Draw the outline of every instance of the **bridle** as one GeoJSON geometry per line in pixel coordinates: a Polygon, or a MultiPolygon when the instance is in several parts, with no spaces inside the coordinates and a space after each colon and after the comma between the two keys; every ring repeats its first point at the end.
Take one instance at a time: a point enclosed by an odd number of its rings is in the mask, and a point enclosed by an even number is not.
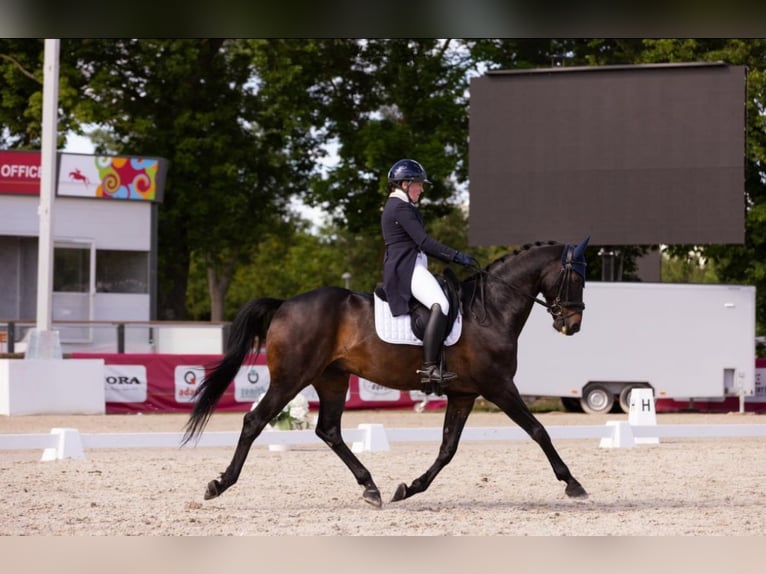
{"type": "MultiPolygon", "coordinates": [[[[559,275],[557,295],[551,303],[529,294],[512,284],[498,279],[499,283],[523,295],[538,304],[546,308],[547,312],[556,319],[565,319],[584,310],[585,306],[582,301],[569,301],[569,288],[571,273],[577,273],[585,280],[586,261],[584,257],[574,258],[576,246],[565,244],[561,259],[562,265],[559,275]],[[570,308],[575,310],[568,314],[564,315],[564,308],[570,308]]],[[[495,279],[486,269],[480,269],[478,281],[482,302],[485,302],[485,288],[487,279],[495,279]]],[[[474,289],[474,297],[476,293],[474,289]]]]}
{"type": "Polygon", "coordinates": [[[574,255],[575,247],[566,243],[562,256],[562,268],[559,275],[559,285],[557,295],[552,304],[550,304],[533,296],[534,301],[546,307],[547,311],[555,318],[567,318],[577,312],[582,312],[586,305],[581,301],[573,301],[569,300],[569,289],[571,273],[575,272],[585,281],[585,272],[586,262],[584,258],[575,260],[574,255]],[[575,309],[575,312],[571,313],[565,317],[563,310],[565,307],[575,309]]]}

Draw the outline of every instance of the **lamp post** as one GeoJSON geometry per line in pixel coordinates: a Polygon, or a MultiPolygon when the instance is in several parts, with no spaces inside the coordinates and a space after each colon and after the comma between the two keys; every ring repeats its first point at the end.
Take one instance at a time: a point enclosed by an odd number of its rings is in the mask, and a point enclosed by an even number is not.
{"type": "Polygon", "coordinates": [[[344,285],[346,289],[350,289],[350,280],[352,276],[350,272],[344,272],[341,276],[341,277],[344,281],[344,285]]]}

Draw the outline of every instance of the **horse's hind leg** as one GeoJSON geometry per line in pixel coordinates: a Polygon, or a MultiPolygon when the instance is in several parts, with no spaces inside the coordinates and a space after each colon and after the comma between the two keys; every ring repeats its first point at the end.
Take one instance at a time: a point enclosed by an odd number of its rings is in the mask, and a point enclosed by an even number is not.
{"type": "Polygon", "coordinates": [[[565,493],[571,497],[586,497],[587,493],[580,483],[573,477],[570,471],[557,452],[551,441],[550,436],[542,424],[534,416],[516,389],[500,388],[495,392],[489,391],[483,395],[502,410],[528,434],[543,450],[552,468],[557,479],[566,483],[565,493]]]}
{"type": "Polygon", "coordinates": [[[204,496],[205,500],[212,499],[220,495],[237,481],[250,450],[252,444],[269,422],[276,416],[296,393],[289,395],[278,390],[277,386],[272,384],[254,410],[248,412],[244,415],[242,430],[232,460],[227,468],[218,479],[209,482],[204,496]]]}
{"type": "Polygon", "coordinates": [[[477,395],[459,395],[457,396],[449,396],[446,409],[443,427],[443,436],[437,459],[425,473],[413,481],[409,486],[404,483],[399,484],[391,502],[402,500],[420,492],[424,492],[430,485],[439,472],[452,460],[457,449],[460,437],[477,395]]]}
{"type": "Polygon", "coordinates": [[[341,433],[341,419],[345,404],[345,398],[348,386],[348,374],[344,373],[325,374],[315,386],[320,399],[320,404],[316,432],[317,436],[325,442],[345,464],[349,468],[359,484],[364,487],[363,497],[365,501],[378,508],[382,506],[382,502],[380,492],[369,471],[353,453],[343,440],[341,433]]]}

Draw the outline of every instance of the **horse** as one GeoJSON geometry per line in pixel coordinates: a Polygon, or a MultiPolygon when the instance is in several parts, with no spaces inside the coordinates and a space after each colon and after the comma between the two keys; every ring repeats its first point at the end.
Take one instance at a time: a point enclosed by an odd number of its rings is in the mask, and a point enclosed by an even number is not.
{"type": "MultiPolygon", "coordinates": [[[[312,384],[320,401],[315,432],[345,464],[363,489],[363,500],[375,507],[382,507],[381,494],[369,471],[344,442],[340,426],[351,373],[383,386],[401,390],[422,390],[418,370],[423,353],[417,345],[400,345],[383,342],[375,332],[373,295],[328,285],[285,300],[267,297],[251,300],[240,309],[231,325],[226,351],[196,391],[194,406],[185,427],[183,445],[202,433],[225,389],[229,386],[248,354],[264,345],[270,377],[270,387],[254,409],[244,415],[241,433],[231,463],[218,478],[208,483],[203,499],[216,498],[237,482],[252,444],[265,427],[301,390],[312,384]]],[[[400,501],[427,490],[440,471],[453,459],[468,416],[480,395],[498,407],[542,448],[558,480],[566,483],[565,492],[569,497],[588,497],[584,488],[574,477],[553,446],[549,434],[526,405],[513,380],[517,367],[517,340],[535,303],[546,307],[553,319],[553,328],[567,335],[575,335],[582,324],[586,239],[576,245],[548,242],[531,244],[495,260],[460,283],[460,305],[462,309],[462,332],[457,342],[444,349],[447,364],[459,377],[448,382],[442,440],[435,462],[409,484],[399,483],[390,502],[400,501]]]]}

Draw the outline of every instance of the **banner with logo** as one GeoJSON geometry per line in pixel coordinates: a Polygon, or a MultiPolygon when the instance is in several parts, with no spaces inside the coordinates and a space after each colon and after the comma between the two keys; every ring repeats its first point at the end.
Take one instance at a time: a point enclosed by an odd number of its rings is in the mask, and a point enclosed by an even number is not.
{"type": "MultiPolygon", "coordinates": [[[[194,393],[204,379],[205,374],[221,359],[220,355],[118,354],[73,353],[72,358],[103,358],[105,362],[104,382],[107,414],[189,412],[193,407],[194,393]]],[[[228,412],[244,412],[250,410],[252,404],[266,392],[270,383],[270,375],[263,353],[248,357],[219,401],[215,411],[228,412]]],[[[418,391],[401,391],[384,387],[373,382],[351,375],[345,406],[350,409],[375,408],[410,408],[424,399],[425,395],[418,391]]],[[[318,397],[314,388],[310,386],[302,392],[312,409],[318,408],[318,397]]],[[[445,400],[432,398],[428,402],[428,408],[437,408],[445,405],[445,400]]]]}
{"type": "Polygon", "coordinates": [[[57,184],[57,195],[61,196],[159,202],[162,198],[168,162],[160,158],[113,156],[100,156],[63,153],[59,155],[59,172],[57,184]]]}
{"type": "MultiPolygon", "coordinates": [[[[57,158],[56,196],[158,202],[162,202],[167,170],[167,162],[164,158],[131,156],[105,156],[59,152],[57,158]]],[[[37,151],[0,151],[0,194],[40,196],[41,153],[37,151]]]]}

